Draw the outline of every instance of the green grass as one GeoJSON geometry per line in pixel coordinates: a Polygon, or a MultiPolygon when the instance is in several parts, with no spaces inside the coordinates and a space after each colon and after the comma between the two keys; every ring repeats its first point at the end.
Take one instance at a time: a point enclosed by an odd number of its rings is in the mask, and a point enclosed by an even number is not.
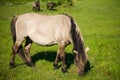
{"type": "Polygon", "coordinates": [[[66,49],[67,64],[69,64],[69,68],[68,69],[69,73],[62,73],[60,68],[57,70],[53,70],[53,61],[54,61],[57,49],[57,45],[50,47],[45,47],[34,44],[32,45],[31,52],[32,59],[34,60],[35,64],[35,68],[31,68],[21,63],[23,63],[21,59],[17,56],[16,57],[16,61],[17,67],[13,69],[9,69],[9,63],[11,55],[12,37],[11,39],[10,23],[13,16],[29,12],[32,12],[31,3],[33,2],[18,3],[16,0],[13,5],[9,5],[9,3],[3,3],[5,4],[0,3],[0,55],[0,80],[120,80],[120,51],[120,1],[118,0],[78,0],[74,2],[73,7],[69,6],[70,7],[66,7],[60,6],[56,7],[57,11],[51,11],[46,9],[45,4],[44,2],[40,3],[42,4],[42,11],[36,13],[47,14],[55,14],[66,13],[74,17],[83,35],[85,43],[85,46],[89,46],[90,47],[90,51],[88,53],[89,59],[91,66],[93,66],[89,72],[84,76],[80,77],[77,74],[77,68],[73,63],[73,58],[71,50],[72,50],[72,45],[68,46],[66,49]]]}

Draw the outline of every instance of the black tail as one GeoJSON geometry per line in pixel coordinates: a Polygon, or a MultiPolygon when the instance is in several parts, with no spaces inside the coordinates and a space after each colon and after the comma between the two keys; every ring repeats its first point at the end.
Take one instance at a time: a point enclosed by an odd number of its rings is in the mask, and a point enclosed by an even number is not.
{"type": "Polygon", "coordinates": [[[18,17],[16,16],[12,19],[11,24],[11,29],[13,42],[14,44],[16,40],[16,33],[15,24],[17,20],[18,17]]]}

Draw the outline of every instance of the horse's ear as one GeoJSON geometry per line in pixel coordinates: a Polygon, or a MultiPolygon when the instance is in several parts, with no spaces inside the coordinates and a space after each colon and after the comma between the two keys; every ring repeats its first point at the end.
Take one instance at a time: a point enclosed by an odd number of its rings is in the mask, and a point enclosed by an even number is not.
{"type": "Polygon", "coordinates": [[[87,52],[91,49],[87,46],[85,50],[85,54],[87,59],[88,59],[88,55],[87,52]]]}
{"type": "Polygon", "coordinates": [[[85,50],[86,53],[91,49],[87,46],[85,50]]]}
{"type": "Polygon", "coordinates": [[[73,49],[73,53],[78,54],[78,51],[74,50],[73,49]]]}

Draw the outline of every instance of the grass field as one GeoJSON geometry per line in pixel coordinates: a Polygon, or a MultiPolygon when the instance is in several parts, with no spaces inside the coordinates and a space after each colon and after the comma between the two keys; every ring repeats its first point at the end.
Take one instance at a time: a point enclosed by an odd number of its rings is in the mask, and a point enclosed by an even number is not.
{"type": "Polygon", "coordinates": [[[61,6],[55,7],[56,11],[51,11],[46,9],[45,5],[46,4],[41,2],[42,8],[42,10],[36,13],[47,14],[55,14],[66,13],[72,16],[76,21],[79,26],[84,38],[85,44],[85,46],[89,46],[90,47],[90,51],[88,53],[91,68],[87,73],[85,76],[79,77],[77,74],[77,67],[74,65],[73,60],[73,55],[71,51],[72,49],[72,45],[69,45],[66,49],[66,62],[68,65],[68,69],[69,73],[62,73],[60,68],[57,70],[53,70],[53,61],[54,61],[57,49],[57,45],[50,47],[45,47],[37,45],[35,43],[32,45],[31,52],[31,56],[35,64],[35,68],[33,68],[26,66],[18,56],[16,56],[16,67],[12,69],[9,69],[9,65],[11,54],[12,39],[11,37],[10,24],[11,20],[14,15],[18,15],[23,13],[32,12],[31,3],[33,2],[17,2],[17,0],[13,3],[8,2],[4,3],[0,3],[0,80],[120,80],[120,1],[118,0],[74,0],[74,2],[73,6],[69,6],[63,7],[65,6],[61,6]]]}

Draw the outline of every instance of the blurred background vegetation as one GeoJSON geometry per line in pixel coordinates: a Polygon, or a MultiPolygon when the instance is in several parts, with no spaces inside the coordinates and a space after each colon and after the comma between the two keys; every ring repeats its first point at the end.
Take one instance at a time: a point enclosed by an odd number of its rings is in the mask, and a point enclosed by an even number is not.
{"type": "MultiPolygon", "coordinates": [[[[64,5],[64,6],[68,5],[72,6],[73,5],[73,1],[78,1],[76,0],[38,0],[41,2],[54,2],[58,5],[64,5]]],[[[4,3],[8,2],[19,3],[25,3],[31,1],[36,1],[34,0],[16,0],[18,1],[12,0],[1,0],[0,2],[4,3]]]]}

